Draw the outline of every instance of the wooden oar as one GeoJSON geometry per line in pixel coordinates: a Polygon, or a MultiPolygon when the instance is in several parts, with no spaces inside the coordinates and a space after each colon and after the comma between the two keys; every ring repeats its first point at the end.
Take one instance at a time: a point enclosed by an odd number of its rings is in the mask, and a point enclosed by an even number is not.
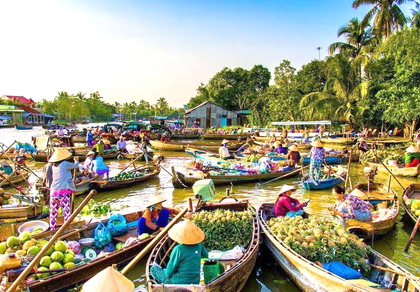
{"type": "Polygon", "coordinates": [[[138,261],[144,257],[169,231],[187,212],[190,208],[184,208],[184,209],[180,211],[180,212],[163,230],[159,231],[158,235],[144,248],[142,249],[138,255],[127,264],[121,272],[123,275],[127,273],[130,269],[136,265],[138,261]]]}
{"type": "Polygon", "coordinates": [[[42,249],[37,255],[22,272],[16,280],[12,284],[6,292],[14,292],[19,285],[26,277],[38,263],[44,255],[66,229],[72,222],[79,213],[92,197],[97,193],[96,190],[92,190],[88,195],[71,215],[69,219],[62,225],[48,242],[44,245],[42,249]]]}
{"type": "Polygon", "coordinates": [[[7,176],[5,176],[2,174],[3,179],[0,183],[0,187],[1,187],[7,182],[11,183],[8,178],[14,175],[14,173],[15,175],[17,170],[15,170],[17,169],[13,170],[13,172],[7,176]]]}
{"type": "Polygon", "coordinates": [[[145,153],[143,153],[139,155],[133,160],[122,170],[117,174],[119,174],[123,172],[132,164],[134,165],[134,162],[140,159],[144,154],[145,153]]]}
{"type": "Polygon", "coordinates": [[[0,172],[0,177],[1,177],[6,181],[17,190],[24,195],[29,196],[24,192],[22,191],[20,187],[16,186],[12,181],[10,181],[8,177],[6,177],[1,173],[0,172]]]}
{"type": "Polygon", "coordinates": [[[281,176],[275,178],[263,183],[258,183],[257,182],[256,187],[260,187],[268,183],[270,183],[277,180],[284,178],[301,171],[306,168],[310,166],[308,164],[307,166],[303,166],[305,167],[298,168],[288,173],[281,176]]]}
{"type": "Polygon", "coordinates": [[[413,241],[419,227],[420,223],[420,216],[419,216],[415,225],[413,229],[410,237],[405,247],[404,252],[408,252],[410,246],[412,242],[413,241]]]}

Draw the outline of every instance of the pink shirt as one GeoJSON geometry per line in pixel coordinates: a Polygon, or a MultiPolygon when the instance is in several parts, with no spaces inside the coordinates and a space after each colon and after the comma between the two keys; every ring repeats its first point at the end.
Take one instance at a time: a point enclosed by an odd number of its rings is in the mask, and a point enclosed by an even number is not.
{"type": "Polygon", "coordinates": [[[285,195],[282,195],[278,200],[274,210],[275,214],[276,217],[283,216],[284,216],[290,211],[295,211],[293,212],[300,210],[305,205],[301,204],[300,204],[298,200],[285,195]]]}

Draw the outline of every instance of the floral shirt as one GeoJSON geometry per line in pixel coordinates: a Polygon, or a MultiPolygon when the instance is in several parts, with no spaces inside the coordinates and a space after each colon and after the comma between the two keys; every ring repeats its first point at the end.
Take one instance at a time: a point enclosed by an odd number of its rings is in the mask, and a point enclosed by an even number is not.
{"type": "Polygon", "coordinates": [[[311,159],[316,160],[324,160],[325,156],[325,149],[322,147],[312,147],[310,151],[310,155],[311,159]]]}
{"type": "Polygon", "coordinates": [[[351,219],[355,218],[355,211],[357,210],[363,213],[370,212],[370,206],[368,203],[361,199],[356,196],[350,194],[346,194],[344,197],[344,201],[337,204],[344,204],[348,211],[348,213],[344,213],[342,217],[351,219]]]}

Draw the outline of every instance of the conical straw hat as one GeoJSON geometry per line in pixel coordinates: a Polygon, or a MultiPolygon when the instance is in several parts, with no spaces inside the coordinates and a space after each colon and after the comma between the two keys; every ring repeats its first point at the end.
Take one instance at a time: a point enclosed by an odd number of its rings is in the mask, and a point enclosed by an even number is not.
{"type": "Polygon", "coordinates": [[[292,151],[299,151],[298,147],[295,145],[293,145],[288,148],[288,149],[292,151]]]}
{"type": "Polygon", "coordinates": [[[288,191],[295,191],[296,189],[296,187],[289,185],[283,185],[279,193],[279,195],[280,195],[288,191]]]}
{"type": "Polygon", "coordinates": [[[135,287],[133,283],[123,275],[110,266],[100,272],[88,281],[83,285],[83,290],[81,291],[88,292],[132,292],[135,287]]]}
{"type": "Polygon", "coordinates": [[[349,194],[357,197],[362,197],[366,196],[366,194],[360,190],[356,188],[357,189],[355,189],[349,194]]]}
{"type": "Polygon", "coordinates": [[[156,195],[152,195],[152,196],[149,200],[149,201],[146,206],[147,207],[149,207],[157,204],[166,201],[166,199],[160,196],[156,195]]]}
{"type": "Polygon", "coordinates": [[[316,141],[311,143],[312,146],[315,147],[323,147],[323,145],[321,141],[320,140],[316,140],[316,141]]]}
{"type": "Polygon", "coordinates": [[[204,232],[195,224],[189,220],[185,220],[179,223],[178,223],[171,228],[168,233],[169,237],[175,241],[179,243],[190,245],[197,244],[203,241],[205,238],[204,232]]]}
{"type": "Polygon", "coordinates": [[[412,145],[406,149],[406,152],[411,153],[415,153],[419,152],[419,150],[416,146],[412,145]]]}
{"type": "Polygon", "coordinates": [[[230,142],[228,141],[230,140],[224,139],[221,144],[225,144],[230,142]]]}
{"type": "Polygon", "coordinates": [[[277,147],[281,146],[281,142],[279,141],[275,141],[274,144],[275,147],[277,147]]]}
{"type": "Polygon", "coordinates": [[[49,162],[57,162],[68,159],[69,158],[73,155],[68,151],[64,149],[59,148],[54,151],[54,152],[51,156],[49,160],[49,162]]]}

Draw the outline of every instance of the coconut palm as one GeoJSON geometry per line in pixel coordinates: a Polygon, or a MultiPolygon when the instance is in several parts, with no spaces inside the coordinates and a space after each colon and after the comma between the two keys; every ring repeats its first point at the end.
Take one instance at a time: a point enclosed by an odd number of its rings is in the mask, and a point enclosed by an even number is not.
{"type": "Polygon", "coordinates": [[[347,42],[338,42],[334,43],[329,46],[329,52],[332,56],[335,52],[343,53],[347,53],[354,59],[360,56],[366,56],[366,53],[371,53],[373,49],[378,43],[377,39],[372,35],[372,31],[370,25],[366,25],[360,22],[357,18],[352,18],[348,24],[341,27],[338,31],[337,36],[339,37],[344,36],[347,42]]]}
{"type": "Polygon", "coordinates": [[[370,23],[373,17],[372,30],[373,34],[386,39],[391,35],[392,31],[399,30],[407,23],[407,19],[404,14],[398,6],[405,3],[412,2],[418,5],[418,3],[414,0],[354,0],[352,4],[352,8],[357,8],[362,5],[373,5],[372,9],[368,11],[363,20],[362,23],[366,24],[370,23]]]}
{"type": "Polygon", "coordinates": [[[323,91],[310,93],[304,96],[300,103],[300,108],[307,111],[307,114],[315,118],[336,118],[345,121],[351,125],[354,124],[356,117],[364,113],[364,109],[357,105],[359,101],[367,95],[367,83],[362,82],[360,71],[360,64],[350,58],[348,54],[341,53],[328,58],[327,63],[327,81],[323,91]]]}
{"type": "Polygon", "coordinates": [[[420,9],[414,10],[412,8],[411,13],[412,11],[412,16],[410,20],[411,23],[410,26],[416,28],[420,28],[420,9]]]}

